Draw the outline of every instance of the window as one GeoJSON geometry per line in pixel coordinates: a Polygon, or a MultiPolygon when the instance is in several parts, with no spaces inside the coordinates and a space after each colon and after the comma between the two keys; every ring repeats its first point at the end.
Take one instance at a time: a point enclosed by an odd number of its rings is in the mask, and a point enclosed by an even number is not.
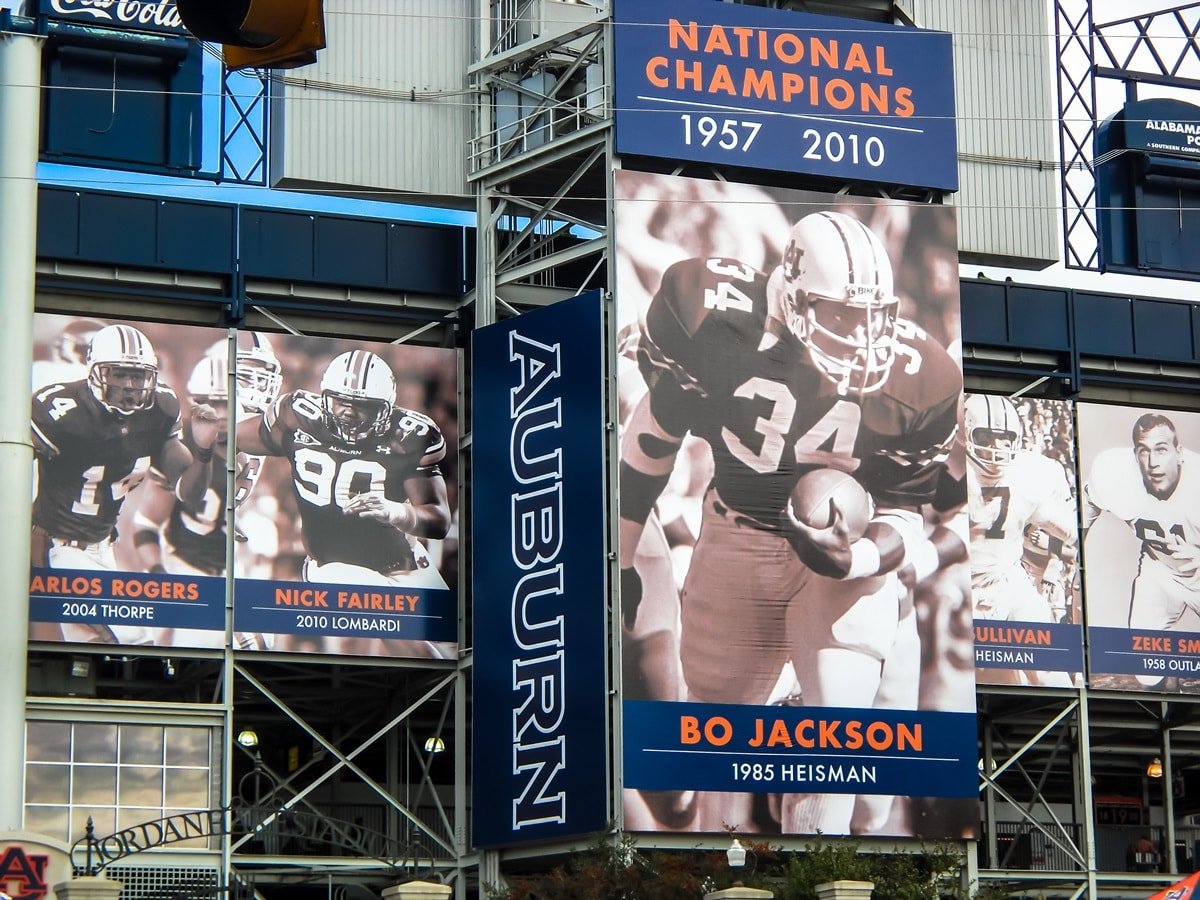
{"type": "MultiPolygon", "coordinates": [[[[44,721],[29,721],[26,735],[25,828],[73,843],[85,835],[87,819],[92,818],[98,838],[128,827],[183,812],[210,809],[216,806],[216,780],[212,773],[216,729],[207,726],[44,721]]],[[[177,847],[206,847],[206,839],[199,838],[173,845],[177,847]]]]}

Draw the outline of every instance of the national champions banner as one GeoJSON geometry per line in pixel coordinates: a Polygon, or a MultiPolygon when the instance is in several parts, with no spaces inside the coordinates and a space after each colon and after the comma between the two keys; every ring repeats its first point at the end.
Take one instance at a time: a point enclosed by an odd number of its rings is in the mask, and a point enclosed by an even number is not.
{"type": "Polygon", "coordinates": [[[947,190],[958,189],[952,39],[944,32],[726,3],[673,0],[618,0],[614,3],[616,148],[618,152],[837,178],[914,185],[947,190]]]}
{"type": "Polygon", "coordinates": [[[618,365],[620,404],[620,574],[624,828],[634,831],[969,837],[979,828],[975,693],[963,444],[957,439],[962,393],[956,230],[952,208],[621,171],[616,182],[618,365]]]}
{"type": "Polygon", "coordinates": [[[606,655],[606,500],[604,465],[603,333],[601,299],[595,291],[475,331],[473,339],[473,590],[474,602],[473,777],[474,843],[485,846],[579,835],[601,829],[608,819],[606,655]]]}

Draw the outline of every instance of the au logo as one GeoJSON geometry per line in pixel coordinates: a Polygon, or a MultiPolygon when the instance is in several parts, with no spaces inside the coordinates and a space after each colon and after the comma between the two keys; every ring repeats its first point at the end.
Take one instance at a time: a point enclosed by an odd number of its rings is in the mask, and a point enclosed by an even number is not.
{"type": "Polygon", "coordinates": [[[40,854],[34,855],[26,853],[22,846],[11,845],[5,848],[0,859],[0,889],[14,900],[42,900],[48,892],[46,873],[49,860],[47,855],[40,854]]]}

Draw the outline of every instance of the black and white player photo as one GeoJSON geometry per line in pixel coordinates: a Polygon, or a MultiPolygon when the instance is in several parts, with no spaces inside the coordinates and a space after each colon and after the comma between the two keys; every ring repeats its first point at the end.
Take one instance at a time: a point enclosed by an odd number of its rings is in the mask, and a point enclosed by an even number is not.
{"type": "MultiPolygon", "coordinates": [[[[457,356],[453,350],[284,335],[270,335],[283,380],[277,394],[258,411],[239,416],[236,439],[237,451],[255,462],[258,484],[234,515],[240,533],[235,549],[240,578],[387,588],[451,589],[457,582],[457,356]]],[[[452,655],[456,649],[447,642],[391,640],[382,650],[378,641],[348,637],[279,634],[272,649],[436,657],[452,655]]]]}
{"type": "MultiPolygon", "coordinates": [[[[226,419],[206,406],[198,409],[180,389],[213,343],[224,341],[224,330],[41,314],[35,317],[31,432],[35,455],[35,491],[32,519],[31,569],[158,574],[167,570],[139,550],[138,510],[157,491],[165,492],[182,515],[202,518],[208,514],[211,486],[225,483],[223,464],[226,419]]],[[[219,645],[224,637],[223,627],[203,635],[178,635],[150,620],[100,623],[94,615],[91,621],[34,622],[30,633],[35,639],[80,642],[198,646],[219,645]]],[[[103,582],[85,579],[91,588],[82,600],[104,598],[103,582]]]]}
{"type": "Polygon", "coordinates": [[[1134,637],[1156,637],[1174,641],[1200,639],[1200,414],[1184,411],[1080,403],[1078,407],[1083,548],[1084,596],[1091,639],[1090,682],[1093,687],[1200,693],[1200,654],[1178,654],[1184,648],[1173,644],[1167,657],[1138,645],[1134,637]],[[1142,663],[1137,672],[1119,671],[1125,666],[1111,666],[1106,651],[1119,649],[1122,660],[1142,663]]]}
{"type": "Polygon", "coordinates": [[[1078,512],[1072,407],[1069,401],[970,393],[965,400],[963,438],[966,446],[972,600],[977,644],[977,682],[1072,688],[1082,679],[1082,613],[1078,585],[1078,512]],[[1031,645],[1045,645],[1045,636],[1055,636],[1053,652],[1045,654],[1051,668],[1018,668],[1007,660],[1032,656],[1031,645]],[[1048,625],[1072,625],[1058,632],[1040,627],[1048,625]],[[988,665],[998,658],[1004,665],[988,665]]]}
{"type": "MultiPolygon", "coordinates": [[[[620,171],[617,178],[620,557],[623,681],[627,700],[973,712],[975,701],[962,444],[957,438],[962,389],[955,223],[949,208],[620,171]]],[[[973,832],[978,811],[970,800],[839,793],[638,790],[636,784],[624,790],[625,827],[634,830],[847,835],[963,835],[973,832]]]]}

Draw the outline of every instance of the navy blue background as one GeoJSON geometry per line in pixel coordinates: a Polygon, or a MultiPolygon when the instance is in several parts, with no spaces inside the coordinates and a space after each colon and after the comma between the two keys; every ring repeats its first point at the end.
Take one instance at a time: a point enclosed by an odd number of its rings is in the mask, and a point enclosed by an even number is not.
{"type": "Polygon", "coordinates": [[[1200,652],[1179,653],[1178,648],[1180,639],[1200,640],[1200,632],[1162,631],[1094,626],[1089,628],[1089,671],[1091,675],[1112,674],[1200,678],[1200,652]],[[1132,650],[1134,635],[1169,639],[1172,652],[1141,652],[1132,650]],[[1147,668],[1145,660],[1163,660],[1163,668],[1147,668]]]}
{"type": "Polygon", "coordinates": [[[975,648],[1019,653],[1032,652],[1034,659],[1033,664],[976,659],[976,667],[982,669],[1002,669],[1052,671],[1079,673],[1083,672],[1083,645],[1082,626],[1077,624],[1039,623],[975,618],[975,627],[989,627],[1003,631],[1007,629],[1027,629],[1033,631],[1050,631],[1051,645],[1015,644],[985,642],[976,637],[975,648]]]}
{"type": "Polygon", "coordinates": [[[186,576],[118,571],[55,569],[35,567],[31,571],[31,575],[55,578],[97,580],[101,582],[102,592],[93,596],[60,594],[47,592],[30,592],[30,620],[37,622],[57,623],[68,622],[105,625],[132,625],[150,628],[181,628],[214,630],[225,634],[225,578],[212,576],[186,576]],[[129,583],[146,583],[196,584],[197,600],[156,599],[145,597],[113,597],[112,585],[114,578],[129,583]],[[101,603],[120,606],[150,606],[154,608],[154,619],[140,619],[102,614],[101,603]],[[96,607],[96,616],[63,616],[63,603],[75,603],[96,607]]]}
{"type": "Polygon", "coordinates": [[[691,0],[617,0],[615,7],[615,80],[614,109],[617,152],[833,177],[958,190],[952,44],[948,33],[739,5],[691,0]],[[844,55],[851,42],[862,42],[874,67],[874,46],[884,46],[891,77],[824,67],[810,70],[807,56],[790,69],[804,76],[805,89],[790,102],[654,86],[645,75],[646,62],[657,56],[703,62],[705,85],[714,64],[727,65],[735,85],[741,85],[741,74],[748,66],[775,72],[778,93],[779,75],[790,68],[783,62],[751,58],[702,53],[707,24],[793,31],[804,40],[813,32],[824,38],[836,38],[844,55]],[[807,76],[811,73],[825,80],[836,78],[879,85],[912,87],[915,112],[909,117],[890,116],[882,123],[880,114],[837,109],[822,102],[809,105],[807,76]],[[717,119],[754,120],[763,124],[748,151],[720,149],[716,137],[704,148],[695,141],[686,145],[680,114],[690,112],[694,119],[707,113],[717,119]],[[822,134],[839,131],[847,142],[846,156],[840,161],[804,158],[810,143],[802,134],[811,127],[822,134]],[[669,48],[667,21],[699,22],[700,52],[669,48]],[[885,160],[877,168],[863,160],[863,142],[873,135],[882,138],[886,149],[885,160]],[[848,150],[851,134],[859,139],[859,161],[854,165],[848,150]]]}
{"type": "Polygon", "coordinates": [[[608,819],[607,699],[605,665],[607,650],[605,587],[607,521],[604,464],[603,336],[600,293],[595,291],[475,331],[473,339],[473,524],[474,668],[473,719],[473,843],[485,846],[586,834],[603,828],[608,819]],[[541,451],[548,431],[562,448],[563,540],[557,559],[564,568],[564,719],[559,732],[566,736],[565,771],[558,774],[555,786],[566,793],[566,823],[513,827],[513,804],[525,781],[512,773],[514,705],[513,662],[520,654],[511,633],[513,589],[525,573],[513,563],[511,496],[523,488],[513,477],[510,464],[510,390],[519,383],[519,368],[509,357],[509,334],[513,330],[545,344],[560,343],[560,376],[542,388],[562,397],[562,426],[529,436],[541,451]]]}
{"type": "Polygon", "coordinates": [[[764,706],[643,701],[625,701],[623,708],[625,786],[647,790],[702,790],[768,792],[808,791],[816,793],[889,794],[932,797],[972,797],[978,795],[976,720],[975,713],[817,707],[764,706]],[[766,734],[775,719],[785,720],[794,735],[795,724],[804,719],[863,723],[876,722],[922,724],[923,751],[873,750],[867,744],[861,749],[750,747],[745,741],[755,733],[755,718],[767,720],[766,734]],[[878,780],[872,783],[799,782],[781,778],[782,765],[874,766],[878,780]],[[722,716],[732,724],[734,737],[722,747],[703,742],[682,746],[680,739],[680,716],[696,716],[701,723],[712,716],[722,716]],[[736,763],[775,764],[775,773],[772,779],[742,780],[733,777],[736,763]]]}

